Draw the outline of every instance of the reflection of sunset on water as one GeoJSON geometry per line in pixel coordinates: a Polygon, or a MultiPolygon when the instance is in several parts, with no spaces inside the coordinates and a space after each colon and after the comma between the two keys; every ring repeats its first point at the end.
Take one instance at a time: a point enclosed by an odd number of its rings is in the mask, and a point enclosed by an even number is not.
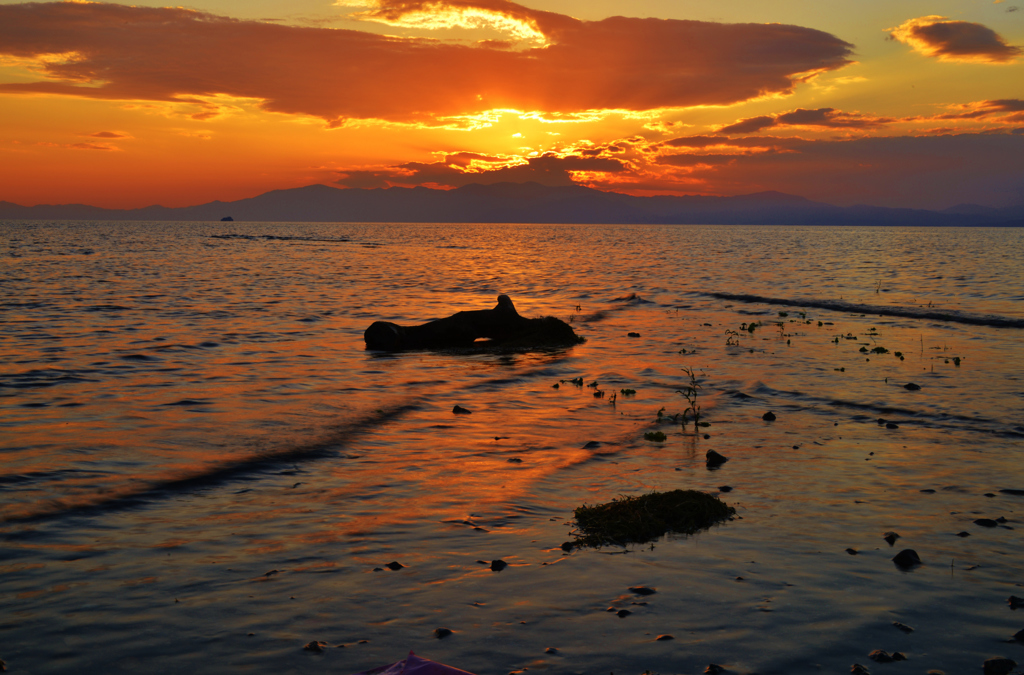
{"type": "MultiPolygon", "coordinates": [[[[1017,340],[1020,240],[1016,230],[651,226],[32,223],[4,229],[11,246],[4,360],[3,516],[0,579],[17,622],[4,627],[4,660],[25,663],[35,639],[91,640],[127,662],[164,662],[195,670],[290,664],[310,639],[349,645],[323,654],[342,673],[386,663],[395,650],[413,648],[477,672],[559,665],[544,649],[555,644],[580,669],[695,671],[732,653],[737,671],[804,672],[807,644],[816,644],[815,661],[839,670],[877,646],[906,649],[922,664],[956,668],[978,665],[990,634],[1012,634],[1012,618],[996,600],[1015,590],[1015,531],[974,525],[979,517],[1018,519],[1019,461],[1017,340]],[[362,331],[377,319],[411,326],[467,309],[489,308],[507,292],[523,316],[557,315],[587,340],[569,348],[528,351],[366,351],[362,331]],[[576,506],[678,487],[718,493],[740,516],[690,538],[670,534],[648,546],[564,551],[576,506]],[[695,373],[704,427],[681,426],[686,368],[695,373]],[[902,573],[889,560],[902,548],[914,548],[926,564],[902,573]],[[642,606],[625,589],[639,583],[659,588],[642,606]],[[893,619],[916,627],[913,642],[891,635],[893,619]],[[708,449],[730,460],[709,471],[708,449]],[[432,636],[437,625],[456,631],[442,642],[432,636]],[[653,636],[669,632],[677,639],[654,647],[653,636]],[[964,637],[956,646],[940,639],[954,630],[964,637]],[[880,537],[888,530],[901,535],[894,547],[880,537]],[[663,443],[644,439],[651,430],[667,434],[663,443]]],[[[91,669],[97,653],[86,649],[63,656],[60,665],[91,669]]]]}

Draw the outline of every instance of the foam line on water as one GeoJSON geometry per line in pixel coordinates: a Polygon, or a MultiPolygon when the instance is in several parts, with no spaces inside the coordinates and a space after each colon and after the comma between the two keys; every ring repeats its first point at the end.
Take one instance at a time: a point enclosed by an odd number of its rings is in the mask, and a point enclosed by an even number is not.
{"type": "Polygon", "coordinates": [[[853,303],[847,301],[810,298],[779,298],[750,294],[738,294],[719,292],[706,292],[700,294],[720,299],[752,303],[761,303],[785,306],[810,307],[845,312],[934,320],[1002,328],[1024,328],[1024,319],[988,314],[978,314],[954,310],[944,310],[933,308],[921,308],[853,303]]]}

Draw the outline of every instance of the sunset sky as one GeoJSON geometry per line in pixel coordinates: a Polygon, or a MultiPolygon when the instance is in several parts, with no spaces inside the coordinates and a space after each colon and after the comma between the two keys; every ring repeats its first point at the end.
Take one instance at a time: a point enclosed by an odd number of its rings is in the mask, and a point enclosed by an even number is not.
{"type": "Polygon", "coordinates": [[[939,209],[962,203],[1005,206],[1024,203],[1024,0],[526,0],[200,0],[200,4],[172,7],[148,0],[130,6],[100,2],[0,2],[0,200],[24,204],[84,203],[107,207],[180,206],[250,197],[269,190],[314,184],[356,188],[422,185],[437,188],[504,181],[576,184],[637,195],[674,194],[732,195],[777,190],[839,205],[864,204],[939,209]]]}

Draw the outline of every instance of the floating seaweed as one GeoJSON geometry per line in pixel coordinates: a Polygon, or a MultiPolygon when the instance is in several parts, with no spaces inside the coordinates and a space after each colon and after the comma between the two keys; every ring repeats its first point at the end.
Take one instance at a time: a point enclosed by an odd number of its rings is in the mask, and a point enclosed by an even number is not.
{"type": "Polygon", "coordinates": [[[600,547],[604,545],[614,545],[625,546],[632,543],[641,544],[652,541],[670,532],[693,535],[735,515],[735,509],[722,502],[717,496],[693,490],[675,490],[663,493],[655,492],[639,496],[624,496],[604,504],[578,507],[574,513],[577,529],[574,533],[576,547],[600,547]]]}

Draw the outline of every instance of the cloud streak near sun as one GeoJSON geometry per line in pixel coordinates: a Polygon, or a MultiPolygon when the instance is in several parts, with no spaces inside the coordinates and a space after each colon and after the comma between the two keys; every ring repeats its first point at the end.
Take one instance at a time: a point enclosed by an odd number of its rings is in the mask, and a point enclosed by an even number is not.
{"type": "Polygon", "coordinates": [[[487,42],[467,45],[424,39],[388,37],[360,31],[301,27],[238,20],[182,8],[150,8],[101,3],[32,3],[0,6],[0,55],[31,62],[37,80],[0,84],[0,93],[43,93],[112,100],[182,101],[219,95],[259,100],[266,111],[317,117],[336,125],[359,119],[436,124],[446,119],[503,109],[559,114],[606,110],[644,111],[710,105],[727,105],[767,96],[785,94],[810,75],[840,68],[850,62],[851,45],[825,32],[781,24],[723,24],[695,21],[614,17],[598,21],[584,21],[499,0],[446,2],[380,2],[361,14],[368,20],[424,25],[425,16],[444,24],[480,21],[507,32],[511,38],[544,43],[523,48],[487,42]]]}

